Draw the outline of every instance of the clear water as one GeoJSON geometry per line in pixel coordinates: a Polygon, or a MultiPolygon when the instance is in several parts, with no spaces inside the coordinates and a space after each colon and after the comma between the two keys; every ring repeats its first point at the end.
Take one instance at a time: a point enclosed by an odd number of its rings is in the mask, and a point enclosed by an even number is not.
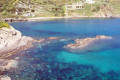
{"type": "Polygon", "coordinates": [[[33,37],[37,39],[41,38],[45,38],[53,36],[58,37],[63,37],[66,39],[64,40],[52,41],[51,43],[42,45],[43,44],[34,44],[37,45],[33,48],[29,49],[25,51],[20,52],[10,58],[14,58],[19,57],[19,66],[18,68],[7,73],[12,79],[13,80],[120,80],[120,19],[61,19],[59,20],[44,21],[26,22],[17,22],[9,23],[17,29],[21,31],[24,35],[33,37]],[[64,48],[65,45],[72,42],[73,39],[80,38],[95,37],[96,35],[100,35],[111,36],[114,38],[111,40],[103,40],[97,41],[87,47],[86,48],[74,51],[70,51],[64,48]]]}

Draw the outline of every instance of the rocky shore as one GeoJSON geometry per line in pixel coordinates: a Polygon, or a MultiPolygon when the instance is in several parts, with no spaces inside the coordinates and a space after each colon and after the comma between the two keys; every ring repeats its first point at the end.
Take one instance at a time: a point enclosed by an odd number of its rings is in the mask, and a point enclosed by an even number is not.
{"type": "Polygon", "coordinates": [[[4,20],[4,21],[9,22],[22,21],[28,21],[27,18],[7,18],[5,19],[4,20]]]}
{"type": "Polygon", "coordinates": [[[9,76],[5,75],[6,72],[12,69],[14,69],[18,67],[18,61],[16,60],[2,59],[0,59],[0,80],[11,80],[11,78],[9,76]]]}
{"type": "Polygon", "coordinates": [[[104,14],[94,14],[93,16],[89,16],[79,15],[65,16],[61,17],[40,17],[28,18],[24,18],[26,19],[22,18],[17,19],[15,18],[7,18],[3,19],[4,21],[9,22],[13,22],[26,21],[42,21],[49,20],[60,19],[64,19],[77,18],[101,18],[99,19],[104,18],[120,18],[120,15],[109,15],[105,16],[104,14]]]}
{"type": "Polygon", "coordinates": [[[0,29],[0,58],[4,58],[9,56],[13,53],[20,50],[25,49],[26,49],[32,46],[32,43],[36,41],[36,40],[30,37],[23,36],[21,33],[21,31],[20,33],[17,29],[16,31],[11,25],[10,28],[2,27],[4,28],[0,29]]]}
{"type": "Polygon", "coordinates": [[[111,37],[102,35],[99,35],[93,38],[89,38],[81,39],[77,39],[73,40],[76,42],[74,43],[72,43],[65,46],[65,48],[74,49],[79,49],[85,47],[91,43],[92,42],[96,40],[105,39],[113,39],[111,37]]]}
{"type": "Polygon", "coordinates": [[[57,40],[60,38],[56,37],[50,37],[45,39],[41,39],[37,40],[32,38],[33,37],[29,37],[23,36],[21,32],[15,29],[11,26],[9,27],[11,28],[4,27],[0,29],[0,80],[11,80],[10,77],[4,74],[5,71],[9,71],[11,69],[17,68],[18,64],[18,62],[15,58],[15,60],[11,59],[8,58],[14,54],[18,53],[20,51],[25,50],[31,47],[33,47],[33,43],[45,43],[49,42],[53,40],[57,40]]]}
{"type": "Polygon", "coordinates": [[[6,74],[5,76],[4,73],[5,71],[9,71],[11,69],[17,68],[18,62],[17,60],[8,59],[8,57],[9,57],[15,53],[17,53],[19,51],[27,49],[33,46],[32,43],[36,42],[38,41],[30,37],[23,36],[21,32],[15,29],[11,26],[9,27],[11,28],[8,28],[4,27],[0,29],[0,80],[11,80],[10,77],[9,78],[6,74]]]}
{"type": "Polygon", "coordinates": [[[48,37],[50,38],[36,40],[31,37],[29,37],[23,36],[21,32],[15,29],[11,26],[9,27],[11,28],[2,27],[4,28],[0,29],[0,58],[6,58],[13,54],[14,53],[18,52],[19,51],[27,49],[33,46],[33,43],[39,42],[38,43],[44,42],[48,42],[52,40],[56,40],[60,38],[56,37],[48,37]]]}
{"type": "Polygon", "coordinates": [[[0,80],[11,80],[11,78],[6,75],[2,76],[4,75],[0,76],[0,80]]]}

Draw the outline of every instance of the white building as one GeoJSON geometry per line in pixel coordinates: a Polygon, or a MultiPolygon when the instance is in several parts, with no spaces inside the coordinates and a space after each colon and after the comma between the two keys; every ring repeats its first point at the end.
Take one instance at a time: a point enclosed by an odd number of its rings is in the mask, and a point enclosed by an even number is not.
{"type": "Polygon", "coordinates": [[[95,2],[94,0],[85,0],[85,3],[92,4],[96,3],[95,2]]]}
{"type": "Polygon", "coordinates": [[[66,10],[68,11],[69,10],[82,9],[84,8],[83,4],[80,0],[80,2],[75,3],[71,5],[66,5],[66,10]]]}
{"type": "Polygon", "coordinates": [[[27,11],[26,14],[23,14],[24,17],[35,17],[34,13],[30,12],[32,11],[27,11]]]}

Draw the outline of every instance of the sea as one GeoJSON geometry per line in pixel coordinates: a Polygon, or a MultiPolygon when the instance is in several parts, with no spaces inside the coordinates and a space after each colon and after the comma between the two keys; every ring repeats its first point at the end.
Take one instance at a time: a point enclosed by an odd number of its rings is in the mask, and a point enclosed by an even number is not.
{"type": "Polygon", "coordinates": [[[95,19],[87,18],[83,19],[77,18],[79,19],[72,18],[74,19],[59,19],[40,21],[34,21],[18,22],[14,22],[8,23],[11,25],[16,29],[20,31],[25,36],[29,36],[34,38],[38,40],[42,38],[46,39],[50,37],[57,37],[61,39],[40,43],[33,43],[34,47],[31,48],[23,51],[21,51],[10,57],[12,59],[16,59],[18,62],[18,67],[15,69],[11,69],[10,71],[6,72],[6,75],[10,76],[12,80],[120,80],[120,19],[95,19]],[[95,41],[83,48],[75,50],[66,49],[64,46],[68,44],[73,43],[75,39],[81,39],[98,36],[96,35],[100,35],[109,36],[113,38],[111,39],[106,39],[95,41]]]}

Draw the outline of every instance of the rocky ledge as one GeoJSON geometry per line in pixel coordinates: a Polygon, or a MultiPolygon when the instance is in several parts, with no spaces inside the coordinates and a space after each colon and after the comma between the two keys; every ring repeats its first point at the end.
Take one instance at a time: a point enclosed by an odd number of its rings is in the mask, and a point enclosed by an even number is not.
{"type": "Polygon", "coordinates": [[[30,37],[22,36],[21,32],[15,29],[11,26],[9,27],[11,28],[7,28],[3,27],[4,28],[0,29],[0,58],[4,58],[10,56],[11,54],[16,52],[17,51],[21,50],[26,49],[32,46],[32,43],[36,41],[36,40],[30,37]]]}
{"type": "Polygon", "coordinates": [[[18,61],[16,60],[2,59],[0,59],[0,80],[11,80],[11,78],[9,76],[5,75],[7,71],[17,68],[18,68],[18,61]]]}
{"type": "Polygon", "coordinates": [[[11,28],[5,28],[7,27],[0,28],[0,80],[10,80],[12,79],[3,72],[8,71],[10,70],[18,67],[18,61],[16,60],[11,59],[11,60],[7,58],[9,57],[13,55],[13,54],[19,52],[17,51],[25,50],[31,47],[33,47],[33,43],[45,43],[49,42],[53,40],[57,40],[60,38],[56,37],[48,37],[50,38],[36,40],[31,37],[29,37],[23,36],[21,32],[15,29],[11,26],[9,27],[11,28]]]}
{"type": "Polygon", "coordinates": [[[74,43],[72,43],[65,46],[65,48],[73,49],[77,49],[82,48],[88,45],[92,42],[96,40],[103,39],[113,39],[111,37],[102,35],[99,35],[93,38],[89,38],[81,39],[77,39],[73,40],[76,42],[74,43]]]}
{"type": "Polygon", "coordinates": [[[11,26],[9,28],[3,27],[4,28],[0,28],[0,80],[11,80],[9,76],[5,75],[5,71],[9,71],[11,69],[17,68],[18,62],[17,60],[13,60],[11,59],[12,60],[7,59],[7,58],[15,53],[17,53],[19,51],[27,49],[33,46],[32,43],[36,42],[38,41],[30,37],[23,36],[21,32],[15,29],[11,26]]]}
{"type": "Polygon", "coordinates": [[[6,75],[2,75],[1,77],[0,75],[0,80],[11,80],[11,78],[6,75]]]}

